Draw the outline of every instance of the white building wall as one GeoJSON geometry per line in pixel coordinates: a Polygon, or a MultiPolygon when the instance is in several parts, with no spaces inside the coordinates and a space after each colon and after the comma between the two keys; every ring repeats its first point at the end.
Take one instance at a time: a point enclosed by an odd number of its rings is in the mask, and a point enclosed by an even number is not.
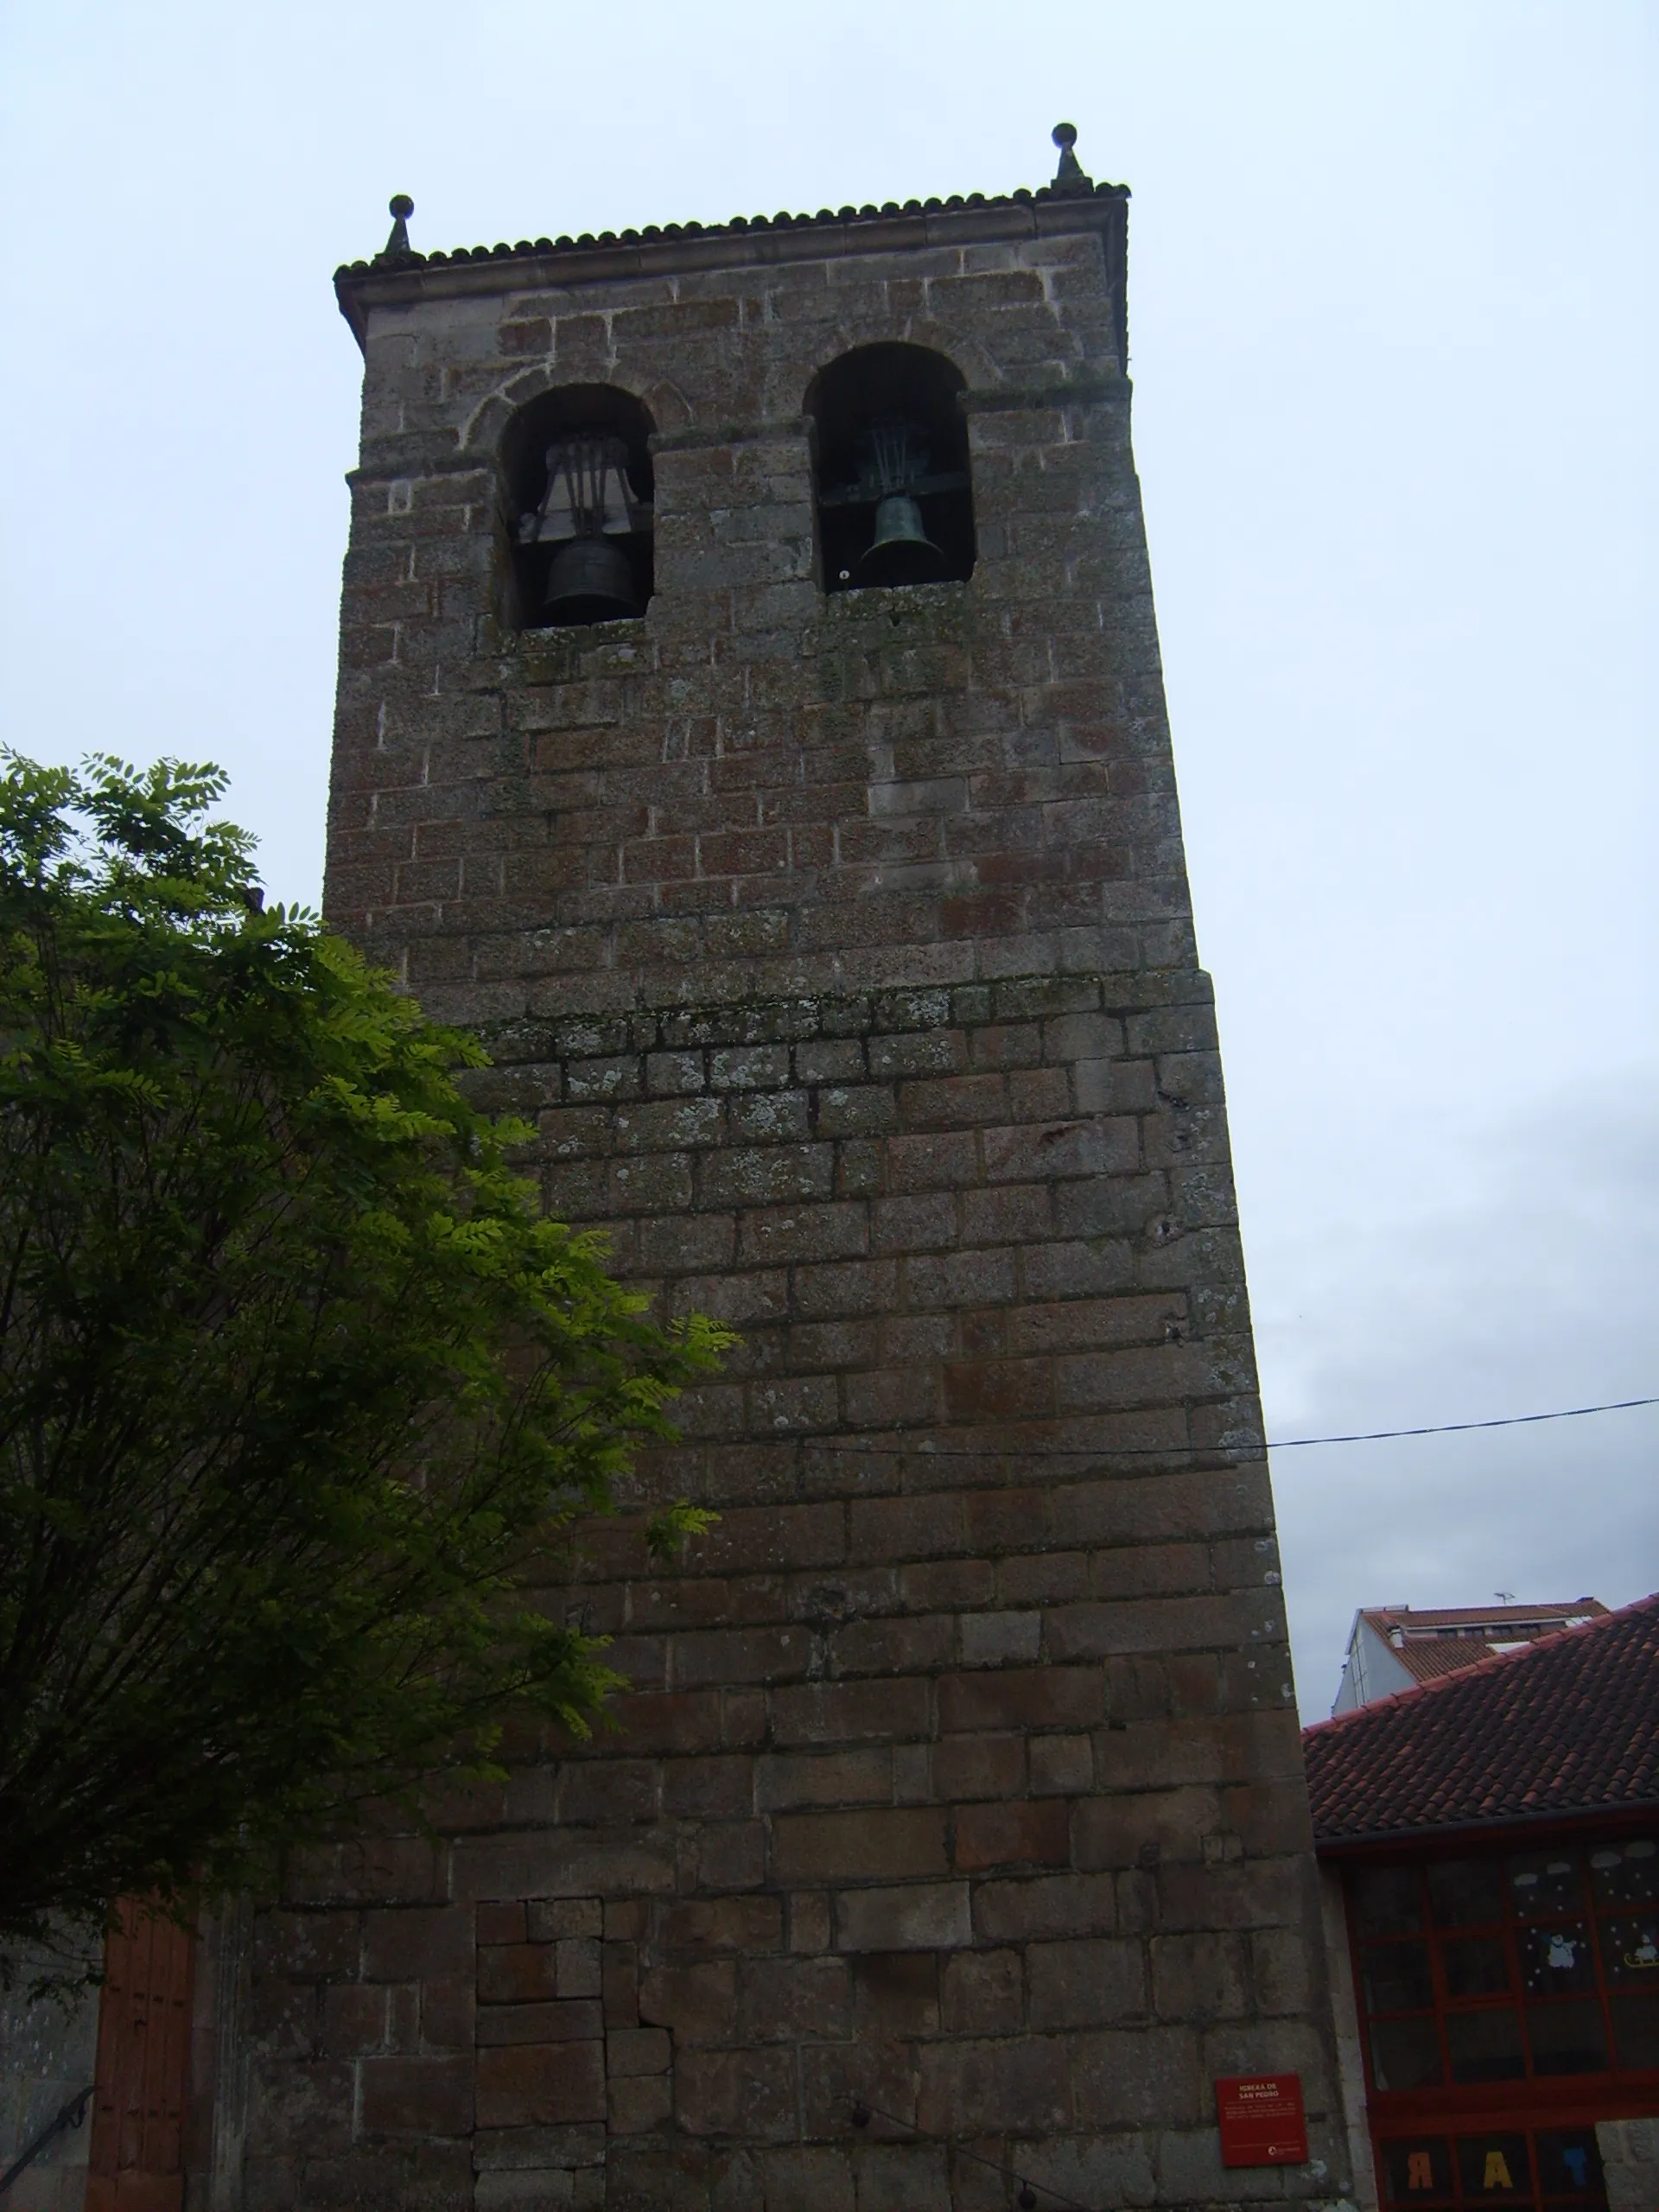
{"type": "Polygon", "coordinates": [[[1320,1866],[1321,1908],[1343,2107],[1354,2182],[1354,2201],[1360,2212],[1376,2212],[1378,2196],[1367,2117],[1363,2063],[1341,1874],[1337,1866],[1320,1866]]]}
{"type": "Polygon", "coordinates": [[[1332,1717],[1414,1687],[1415,1680],[1387,1642],[1359,1613],[1356,1615],[1343,1667],[1342,1678],[1332,1709],[1332,1717]]]}

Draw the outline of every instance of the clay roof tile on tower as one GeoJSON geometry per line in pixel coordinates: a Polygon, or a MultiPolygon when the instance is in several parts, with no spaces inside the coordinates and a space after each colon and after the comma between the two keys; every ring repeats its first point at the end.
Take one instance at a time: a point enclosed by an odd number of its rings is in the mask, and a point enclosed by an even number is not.
{"type": "Polygon", "coordinates": [[[389,251],[340,265],[336,278],[360,275],[394,258],[406,267],[437,266],[465,261],[531,258],[540,255],[601,251],[683,238],[727,238],[768,230],[829,230],[849,225],[976,211],[1042,206],[1087,197],[1118,200],[1129,196],[1126,185],[1086,181],[1081,188],[1051,185],[1001,194],[974,194],[821,209],[815,213],[780,212],[772,216],[735,217],[724,223],[688,222],[571,237],[543,238],[422,253],[410,249],[405,242],[395,256],[389,251]]]}

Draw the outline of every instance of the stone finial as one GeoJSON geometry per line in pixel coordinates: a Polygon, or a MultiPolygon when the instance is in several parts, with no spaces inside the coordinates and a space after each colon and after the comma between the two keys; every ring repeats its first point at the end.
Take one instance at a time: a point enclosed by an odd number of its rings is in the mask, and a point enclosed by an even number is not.
{"type": "Polygon", "coordinates": [[[1053,183],[1054,188],[1061,190],[1093,190],[1093,180],[1083,169],[1073,150],[1077,135],[1076,126],[1069,122],[1061,122],[1055,126],[1052,134],[1052,142],[1060,150],[1060,157],[1053,183]]]}
{"type": "Polygon", "coordinates": [[[408,254],[411,251],[406,220],[414,213],[414,202],[409,195],[401,193],[393,195],[389,203],[389,210],[394,219],[385,246],[376,258],[382,261],[408,254]]]}

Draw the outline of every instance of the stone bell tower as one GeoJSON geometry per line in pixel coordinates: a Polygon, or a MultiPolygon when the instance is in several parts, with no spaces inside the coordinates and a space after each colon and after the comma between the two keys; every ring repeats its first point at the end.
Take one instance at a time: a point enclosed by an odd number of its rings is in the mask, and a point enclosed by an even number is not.
{"type": "Polygon", "coordinates": [[[345,594],[327,893],[329,916],[437,1014],[484,1033],[496,1101],[537,1121],[548,1206],[609,1235],[615,1268],[662,1302],[728,1319],[741,1344],[641,1486],[706,1502],[721,1517],[672,1574],[652,1572],[632,1523],[597,1534],[567,1599],[632,1681],[615,1735],[522,1745],[511,1783],[447,1810],[439,1835],[378,1836],[311,1874],[256,1946],[248,2202],[828,2212],[1015,2203],[1234,2205],[1243,2196],[1336,2200],[1345,2183],[1304,1789],[1208,982],[1194,950],[1124,375],[1126,193],[1084,176],[1062,125],[1060,175],[1042,190],[423,254],[409,249],[404,200],[387,250],[336,279],[367,365],[345,594]],[[1309,2153],[1246,2171],[1223,2166],[1216,2082],[1255,2073],[1300,2076],[1309,2153]]]}

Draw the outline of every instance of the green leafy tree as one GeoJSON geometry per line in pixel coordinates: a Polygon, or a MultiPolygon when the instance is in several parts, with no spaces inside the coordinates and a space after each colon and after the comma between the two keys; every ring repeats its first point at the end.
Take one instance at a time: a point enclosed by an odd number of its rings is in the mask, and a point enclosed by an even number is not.
{"type": "MultiPolygon", "coordinates": [[[[218,770],[163,763],[143,773],[99,755],[74,772],[0,755],[0,1945],[99,1921],[117,1895],[156,1891],[165,1901],[264,1880],[286,1847],[339,1831],[367,1798],[411,1791],[434,1770],[486,1768],[503,1717],[518,1709],[583,1732],[615,1682],[595,1643],[538,1609],[530,1568],[569,1544],[582,1516],[607,1510],[637,1442],[667,1438],[673,1394],[715,1363],[723,1337],[704,1319],[664,1330],[603,1271],[601,1247],[543,1216],[512,1157],[530,1131],[474,1109],[464,1072],[486,1064],[475,1040],[435,1024],[304,912],[259,911],[245,834],[207,818],[226,785],[218,770]]],[[[706,1517],[682,1503],[652,1524],[659,1545],[694,1532],[706,1517]]]]}

